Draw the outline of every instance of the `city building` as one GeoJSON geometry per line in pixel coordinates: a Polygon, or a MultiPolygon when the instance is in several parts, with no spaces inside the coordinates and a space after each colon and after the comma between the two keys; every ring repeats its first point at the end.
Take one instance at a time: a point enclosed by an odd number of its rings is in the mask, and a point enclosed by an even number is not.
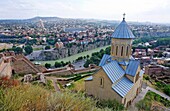
{"type": "Polygon", "coordinates": [[[58,48],[63,48],[63,43],[61,42],[56,42],[55,47],[55,48],[60,49],[58,48]]]}
{"type": "Polygon", "coordinates": [[[132,43],[132,39],[135,38],[135,37],[131,31],[125,20],[125,17],[123,17],[123,21],[120,23],[111,36],[112,39],[111,44],[111,55],[104,54],[100,62],[99,66],[101,67],[100,70],[85,80],[85,90],[88,95],[91,95],[97,98],[107,100],[113,100],[115,99],[126,107],[128,107],[141,90],[143,74],[145,72],[141,70],[140,65],[140,61],[136,60],[131,56],[132,52],[131,53],[132,43]]]}
{"type": "Polygon", "coordinates": [[[13,46],[13,44],[1,43],[0,44],[0,50],[12,48],[13,46]]]}

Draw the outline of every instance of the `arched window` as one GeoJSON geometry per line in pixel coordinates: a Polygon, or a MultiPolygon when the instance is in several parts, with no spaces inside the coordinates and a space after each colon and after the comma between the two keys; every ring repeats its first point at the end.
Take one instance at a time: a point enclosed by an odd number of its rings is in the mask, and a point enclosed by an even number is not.
{"type": "Polygon", "coordinates": [[[128,51],[129,49],[128,45],[126,51],[126,56],[128,56],[128,52],[130,51],[128,51]]]}
{"type": "Polygon", "coordinates": [[[118,54],[118,46],[116,46],[116,57],[118,54]]]}
{"type": "Polygon", "coordinates": [[[121,52],[121,56],[123,56],[123,47],[122,45],[121,52]]]}

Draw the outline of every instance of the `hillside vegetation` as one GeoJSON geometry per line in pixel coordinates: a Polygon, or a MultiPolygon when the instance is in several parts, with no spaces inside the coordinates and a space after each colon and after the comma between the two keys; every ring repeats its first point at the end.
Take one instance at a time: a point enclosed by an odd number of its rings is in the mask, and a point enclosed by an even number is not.
{"type": "Polygon", "coordinates": [[[96,102],[90,98],[85,98],[85,96],[77,93],[72,93],[68,91],[67,91],[60,93],[53,93],[46,90],[41,87],[32,85],[19,85],[19,86],[11,88],[2,89],[1,87],[0,92],[0,110],[3,111],[28,111],[32,110],[41,111],[51,110],[62,111],[69,111],[67,110],[76,111],[100,111],[100,109],[95,106],[96,102]]]}
{"type": "Polygon", "coordinates": [[[0,111],[111,111],[115,110],[116,111],[123,110],[123,106],[118,103],[114,101],[110,101],[100,102],[89,97],[86,97],[84,93],[78,92],[77,93],[69,91],[70,90],[65,90],[61,92],[56,92],[49,90],[38,84],[37,85],[27,84],[20,84],[15,82],[17,81],[10,81],[10,84],[8,84],[8,81],[0,79],[0,111]],[[109,103],[107,107],[107,102],[109,103]]]}
{"type": "Polygon", "coordinates": [[[165,107],[170,108],[170,101],[153,92],[149,91],[146,95],[144,99],[139,101],[136,105],[139,110],[140,111],[162,111],[166,109],[167,108],[165,107]]]}

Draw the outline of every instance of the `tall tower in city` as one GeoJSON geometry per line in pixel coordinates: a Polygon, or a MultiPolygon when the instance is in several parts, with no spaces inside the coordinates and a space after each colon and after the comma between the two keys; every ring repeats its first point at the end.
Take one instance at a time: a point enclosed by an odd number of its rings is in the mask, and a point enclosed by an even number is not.
{"type": "Polygon", "coordinates": [[[38,23],[38,27],[42,29],[45,29],[44,25],[43,20],[40,19],[38,23]]]}
{"type": "Polygon", "coordinates": [[[111,44],[111,55],[113,58],[113,60],[117,60],[119,61],[123,59],[124,60],[129,60],[129,59],[131,56],[132,43],[132,39],[135,38],[135,37],[131,31],[125,20],[125,14],[123,14],[123,18],[122,22],[118,25],[114,32],[111,36],[112,39],[111,44]]]}

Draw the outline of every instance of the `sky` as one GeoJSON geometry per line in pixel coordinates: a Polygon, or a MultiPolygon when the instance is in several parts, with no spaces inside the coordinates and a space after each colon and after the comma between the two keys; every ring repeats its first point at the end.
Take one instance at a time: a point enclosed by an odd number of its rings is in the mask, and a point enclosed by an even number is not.
{"type": "Polygon", "coordinates": [[[165,23],[170,23],[170,0],[0,0],[0,19],[23,19],[32,18],[36,16],[51,17],[73,18],[91,18],[95,19],[114,20],[122,20],[123,14],[124,13],[126,13],[126,21],[143,22],[165,23]]]}

